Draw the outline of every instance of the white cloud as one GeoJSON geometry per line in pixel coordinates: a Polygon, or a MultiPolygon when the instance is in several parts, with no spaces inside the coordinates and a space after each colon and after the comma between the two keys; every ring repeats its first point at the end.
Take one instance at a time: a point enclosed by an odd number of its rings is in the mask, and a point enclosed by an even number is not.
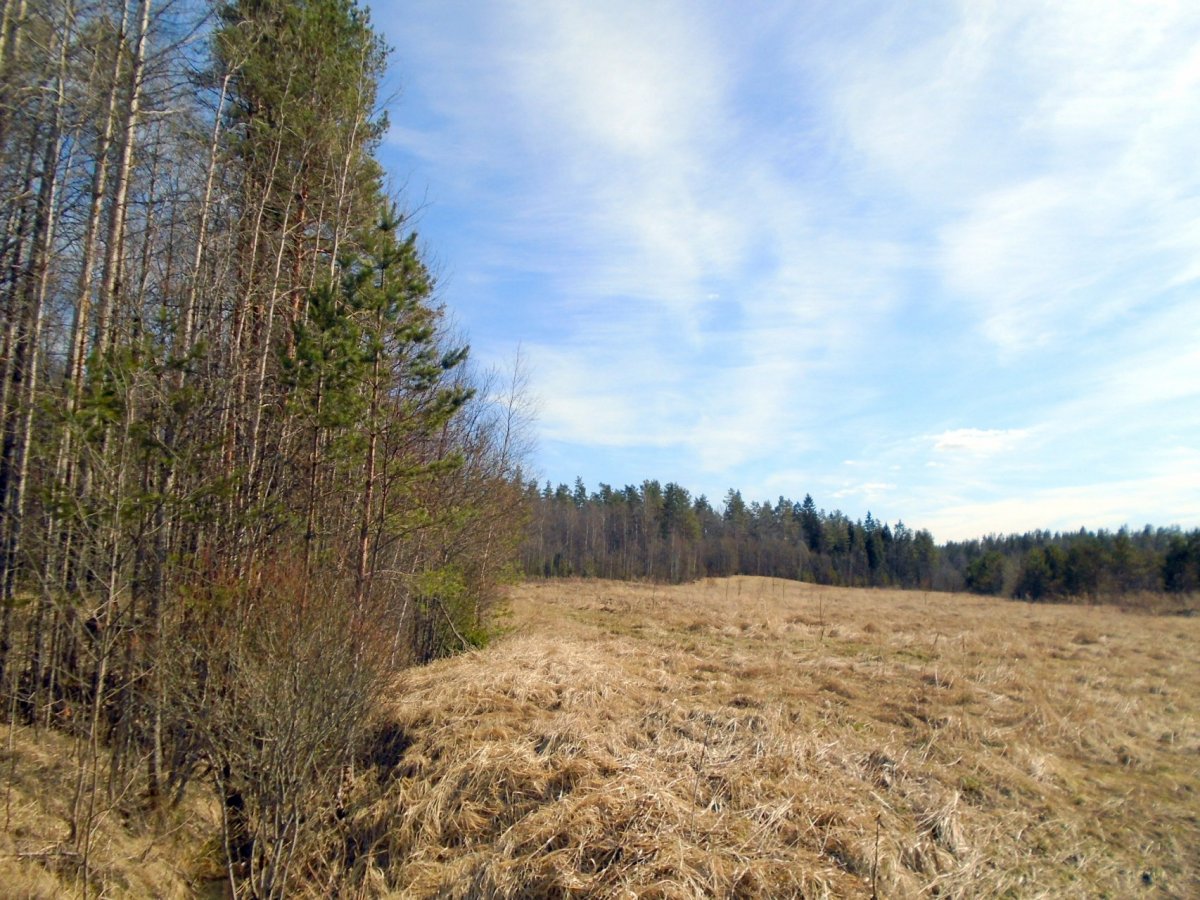
{"type": "Polygon", "coordinates": [[[1030,432],[1026,429],[993,429],[961,428],[945,431],[932,437],[934,452],[942,454],[968,454],[976,456],[991,455],[1012,450],[1027,438],[1030,432]]]}
{"type": "MultiPolygon", "coordinates": [[[[916,526],[998,528],[981,517],[988,512],[1024,531],[1056,503],[1087,512],[1071,466],[1123,483],[1114,497],[1164,499],[1162,475],[1142,477],[1137,444],[1151,456],[1200,439],[1200,421],[1185,408],[1200,383],[1197,307],[1186,294],[1200,277],[1200,174],[1194,152],[1200,137],[1200,10],[1187,3],[1062,2],[795,5],[766,3],[733,12],[720,3],[447,2],[410,9],[394,24],[421,117],[398,116],[390,139],[431,182],[426,234],[452,272],[446,299],[528,349],[544,438],[603,472],[605,460],[638,456],[628,481],[670,473],[691,489],[739,488],[887,505],[916,526]],[[1026,424],[1012,429],[956,427],[964,422],[1026,424]],[[848,482],[840,460],[861,461],[848,482]]],[[[475,329],[476,344],[496,339],[475,329]]]]}
{"type": "Polygon", "coordinates": [[[854,147],[862,153],[875,189],[906,190],[914,215],[932,221],[941,246],[937,265],[951,295],[974,304],[980,332],[1003,353],[1040,352],[1151,301],[1164,287],[1164,267],[1181,279],[1194,278],[1194,241],[1180,242],[1180,234],[1195,235],[1200,219],[1200,172],[1194,164],[1194,149],[1200,130],[1200,107],[1194,101],[1200,81],[1200,15],[1193,4],[1103,2],[982,4],[963,1],[929,30],[915,14],[886,18],[851,42],[847,79],[834,89],[834,106],[854,147]]]}
{"type": "Polygon", "coordinates": [[[611,152],[640,159],[653,158],[668,150],[687,155],[696,147],[692,140],[715,116],[722,94],[720,61],[699,22],[678,5],[649,5],[636,3],[578,4],[532,0],[513,7],[513,42],[504,50],[506,66],[515,78],[515,95],[526,105],[530,118],[541,118],[550,127],[530,139],[558,143],[569,133],[611,152]]]}
{"type": "Polygon", "coordinates": [[[489,137],[500,128],[499,147],[521,147],[536,162],[535,171],[519,164],[494,200],[505,216],[492,230],[503,239],[488,265],[538,271],[546,314],[556,322],[554,343],[526,340],[543,395],[544,433],[553,440],[607,446],[680,446],[702,472],[728,471],[779,450],[807,446],[812,411],[821,401],[816,370],[842,367],[853,357],[848,349],[870,337],[859,326],[862,317],[884,310],[893,297],[884,270],[896,267],[903,251],[882,241],[865,248],[860,237],[831,231],[812,215],[818,199],[805,183],[792,180],[769,158],[774,149],[743,141],[730,102],[737,65],[705,22],[684,5],[607,4],[601,7],[528,2],[501,8],[491,55],[470,65],[490,74],[480,91],[498,93],[494,107],[451,91],[451,100],[463,106],[451,117],[489,137]]]}
{"type": "Polygon", "coordinates": [[[920,525],[929,529],[938,540],[959,540],[982,536],[986,533],[1021,533],[1036,529],[1074,531],[1081,527],[1116,529],[1125,525],[1136,528],[1146,525],[1195,524],[1195,510],[1200,507],[1200,459],[1193,454],[1189,461],[1179,460],[1169,469],[1141,477],[1020,491],[1005,498],[964,503],[950,503],[921,514],[920,525]]]}
{"type": "Polygon", "coordinates": [[[1095,241],[1105,229],[1105,211],[1088,202],[1087,192],[1054,178],[1041,178],[980,195],[973,210],[941,230],[943,274],[948,286],[955,293],[979,300],[983,333],[1003,349],[1043,347],[1051,336],[1048,332],[1079,305],[1081,293],[1110,267],[1108,262],[1095,268],[1080,258],[1089,242],[1095,241]]]}
{"type": "Polygon", "coordinates": [[[560,263],[552,273],[564,294],[583,304],[616,295],[643,297],[681,316],[707,303],[707,277],[728,275],[743,241],[743,227],[724,205],[708,157],[725,137],[723,58],[711,44],[702,22],[681,6],[613,3],[601,6],[528,1],[499,8],[491,51],[496,80],[479,88],[494,95],[495,107],[484,118],[526,162],[510,172],[517,178],[497,183],[495,204],[504,217],[500,226],[510,242],[540,247],[543,262],[560,263]]]}
{"type": "Polygon", "coordinates": [[[834,492],[833,496],[837,499],[854,498],[866,503],[874,502],[894,492],[897,486],[893,483],[883,482],[866,482],[857,484],[848,485],[834,492]]]}

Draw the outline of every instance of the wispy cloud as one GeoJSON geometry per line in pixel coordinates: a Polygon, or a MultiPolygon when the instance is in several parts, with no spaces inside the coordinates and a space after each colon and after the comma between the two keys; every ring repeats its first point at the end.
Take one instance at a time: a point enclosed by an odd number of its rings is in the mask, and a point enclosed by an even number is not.
{"type": "Polygon", "coordinates": [[[945,431],[933,437],[933,449],[936,454],[958,454],[987,455],[1010,451],[1022,442],[1030,432],[1026,429],[993,429],[961,428],[945,431]]]}
{"type": "Polygon", "coordinates": [[[1189,460],[1182,454],[1169,466],[1142,476],[1020,491],[1003,498],[947,505],[924,514],[921,521],[940,539],[967,539],[987,533],[1018,533],[1037,528],[1055,531],[1074,531],[1082,527],[1115,529],[1125,526],[1138,528],[1146,524],[1160,526],[1194,522],[1195,503],[1200,499],[1200,460],[1194,453],[1189,460]]]}
{"type": "Polygon", "coordinates": [[[871,2],[804,6],[770,2],[732,11],[724,3],[449,2],[375,11],[397,45],[405,92],[388,144],[401,174],[430,204],[420,225],[448,272],[446,295],[486,357],[523,342],[542,401],[541,432],[562,478],[633,482],[666,474],[714,497],[731,487],[863,504],[920,526],[919,515],[945,529],[987,529],[1055,502],[1108,519],[1113,496],[1133,510],[1137,496],[1162,500],[1175,468],[1148,475],[1141,461],[1166,459],[1178,446],[1200,445],[1200,422],[1187,406],[1200,382],[1196,352],[1200,181],[1194,150],[1200,139],[1200,11],[1182,2],[1133,7],[1117,0],[987,3],[959,0],[907,8],[871,2]],[[839,466],[846,457],[863,462],[850,481],[839,466]],[[1079,484],[1080,460],[1096,481],[1079,484]]]}
{"type": "Polygon", "coordinates": [[[896,489],[896,485],[888,482],[865,482],[846,486],[834,492],[833,496],[837,499],[853,498],[861,502],[870,503],[890,494],[896,489]]]}
{"type": "Polygon", "coordinates": [[[882,188],[904,189],[914,220],[932,223],[938,238],[937,267],[951,295],[974,303],[979,331],[1003,352],[1044,351],[1052,341],[1106,324],[1115,316],[1151,301],[1164,286],[1163,274],[1193,272],[1195,243],[1180,243],[1179,234],[1195,235],[1200,209],[1196,198],[1200,180],[1190,148],[1200,127],[1200,111],[1193,100],[1200,82],[1200,26],[1195,10],[1178,3],[1141,8],[1103,0],[1083,3],[951,4],[934,26],[917,16],[887,17],[852,42],[855,53],[846,82],[833,91],[841,123],[882,188]]]}

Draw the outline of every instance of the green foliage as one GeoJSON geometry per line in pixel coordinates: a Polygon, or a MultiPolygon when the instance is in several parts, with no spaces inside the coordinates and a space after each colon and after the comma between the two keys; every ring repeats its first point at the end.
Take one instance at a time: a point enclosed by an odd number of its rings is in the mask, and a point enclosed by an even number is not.
{"type": "Polygon", "coordinates": [[[1173,536],[1163,561],[1162,569],[1165,586],[1168,591],[1179,593],[1200,591],[1200,531],[1195,531],[1187,535],[1177,535],[1173,536]]]}
{"type": "Polygon", "coordinates": [[[806,494],[798,515],[803,531],[806,543],[810,551],[821,553],[823,547],[823,533],[822,524],[814,501],[811,494],[806,494]]]}
{"type": "MultiPolygon", "coordinates": [[[[386,65],[386,46],[371,27],[367,13],[352,0],[233,0],[218,7],[220,26],[213,40],[217,70],[236,73],[228,115],[233,152],[245,162],[250,176],[269,192],[284,197],[297,193],[302,201],[316,190],[316,184],[349,162],[357,175],[349,184],[361,186],[360,197],[369,202],[379,194],[379,167],[370,157],[385,129],[386,121],[375,113],[377,87],[386,65]],[[276,167],[270,162],[275,157],[294,160],[295,165],[276,167]]],[[[281,216],[285,204],[272,205],[272,215],[281,216]]]]}
{"type": "Polygon", "coordinates": [[[799,504],[780,497],[776,503],[746,502],[739,490],[727,491],[723,511],[715,511],[703,497],[689,504],[689,493],[679,485],[648,480],[617,491],[605,483],[583,503],[584,485],[577,477],[574,488],[528,485],[525,495],[533,523],[521,555],[526,574],[545,576],[586,575],[678,581],[696,577],[739,574],[764,575],[846,585],[888,585],[929,590],[967,590],[998,596],[1011,586],[1011,596],[1037,600],[1111,596],[1130,591],[1200,591],[1200,532],[1180,533],[1176,528],[1066,533],[1034,532],[937,545],[928,530],[913,530],[900,521],[891,526],[869,515],[858,523],[839,511],[820,511],[810,494],[799,504]]]}
{"type": "Polygon", "coordinates": [[[324,873],[341,848],[309,839],[345,813],[340,781],[381,688],[401,665],[484,645],[522,526],[519,427],[447,327],[415,234],[385,194],[375,152],[385,124],[376,106],[386,49],[357,0],[227,0],[199,5],[103,0],[90,4],[6,3],[0,89],[8,101],[0,141],[8,230],[1,252],[0,317],[4,322],[0,512],[0,701],[9,714],[46,728],[69,727],[80,739],[69,842],[81,885],[100,885],[87,860],[97,815],[163,805],[200,777],[216,785],[230,889],[239,896],[283,897],[299,871],[333,891],[324,873]]]}
{"type": "Polygon", "coordinates": [[[431,644],[424,649],[429,657],[445,656],[457,652],[486,646],[494,635],[471,591],[464,573],[458,567],[448,566],[423,572],[415,579],[414,596],[418,605],[418,611],[425,621],[426,639],[431,644]]]}
{"type": "Polygon", "coordinates": [[[965,582],[968,589],[976,593],[992,595],[998,595],[1003,591],[1005,574],[1005,559],[998,551],[990,550],[969,564],[965,572],[965,582]]]}
{"type": "Polygon", "coordinates": [[[1065,567],[1062,551],[1056,547],[1035,547],[1028,551],[1022,563],[1021,571],[1014,589],[1015,596],[1036,601],[1059,595],[1062,591],[1062,574],[1065,567]]]}

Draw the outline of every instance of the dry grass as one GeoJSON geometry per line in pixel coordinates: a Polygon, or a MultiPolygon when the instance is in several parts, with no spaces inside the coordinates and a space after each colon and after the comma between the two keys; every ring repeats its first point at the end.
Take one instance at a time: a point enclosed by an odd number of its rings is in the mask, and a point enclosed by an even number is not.
{"type": "MultiPolygon", "coordinates": [[[[1098,607],[1034,605],[961,596],[827,588],[743,577],[675,588],[596,582],[536,582],[513,590],[511,633],[488,649],[403,674],[381,719],[373,753],[358,766],[343,818],[330,829],[326,861],[307,862],[312,896],[327,894],[342,860],[350,858],[349,883],[339,895],[369,897],[871,897],[1200,897],[1200,664],[1200,619],[1098,607]]],[[[8,732],[1,728],[8,818],[0,838],[0,895],[20,899],[80,895],[79,866],[65,842],[73,748],[61,735],[8,732]]],[[[159,837],[110,811],[96,832],[92,896],[218,896],[214,816],[197,804],[159,837]]]]}
{"type": "Polygon", "coordinates": [[[1038,606],[961,596],[833,589],[746,577],[675,588],[590,582],[528,584],[513,592],[513,633],[488,650],[410,672],[397,685],[390,721],[392,758],[359,778],[357,807],[346,823],[358,884],[371,896],[858,896],[913,896],[1110,897],[1199,895],[1200,668],[1196,665],[1200,620],[1075,606],[1038,606]]]}
{"type": "Polygon", "coordinates": [[[195,896],[197,889],[220,874],[215,845],[206,839],[215,833],[216,817],[197,799],[166,815],[154,829],[127,808],[101,809],[95,819],[86,871],[78,843],[70,840],[70,821],[77,769],[77,744],[58,732],[0,725],[0,895],[7,900],[55,900],[68,897],[145,898],[183,898],[195,896]]]}

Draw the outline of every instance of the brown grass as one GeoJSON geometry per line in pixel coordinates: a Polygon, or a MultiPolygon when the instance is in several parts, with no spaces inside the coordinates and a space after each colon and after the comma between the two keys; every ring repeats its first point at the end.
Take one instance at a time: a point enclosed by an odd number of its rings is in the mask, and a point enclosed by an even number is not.
{"type": "Polygon", "coordinates": [[[966,596],[835,589],[745,577],[674,588],[595,582],[537,582],[514,590],[512,634],[487,650],[410,672],[399,681],[388,719],[404,750],[387,766],[360,776],[359,806],[345,826],[355,854],[355,879],[369,895],[419,896],[870,897],[943,896],[1063,897],[1200,895],[1194,861],[1200,859],[1200,676],[1197,619],[1129,614],[1116,609],[1022,604],[966,596]]]}
{"type": "MultiPolygon", "coordinates": [[[[347,897],[934,897],[1200,897],[1200,664],[1200,619],[1098,607],[1036,605],[952,595],[838,589],[740,577],[673,588],[599,582],[536,582],[513,589],[511,632],[488,649],[404,673],[379,721],[374,751],[358,765],[343,819],[331,825],[325,860],[305,863],[311,896],[325,895],[348,859],[347,897]]],[[[78,866],[64,843],[73,747],[59,735],[13,732],[0,731],[10,819],[0,838],[0,896],[34,898],[80,895],[78,866]]],[[[213,815],[197,803],[159,836],[110,812],[97,832],[92,895],[111,897],[217,895],[213,815]]]]}
{"type": "Polygon", "coordinates": [[[183,898],[196,896],[197,889],[220,874],[216,844],[208,840],[218,826],[215,814],[197,797],[179,809],[163,814],[155,828],[132,810],[136,803],[102,809],[96,819],[86,871],[77,844],[68,839],[78,751],[76,743],[58,732],[0,725],[0,895],[7,900],[52,900],[69,897],[146,898],[183,898]]]}

